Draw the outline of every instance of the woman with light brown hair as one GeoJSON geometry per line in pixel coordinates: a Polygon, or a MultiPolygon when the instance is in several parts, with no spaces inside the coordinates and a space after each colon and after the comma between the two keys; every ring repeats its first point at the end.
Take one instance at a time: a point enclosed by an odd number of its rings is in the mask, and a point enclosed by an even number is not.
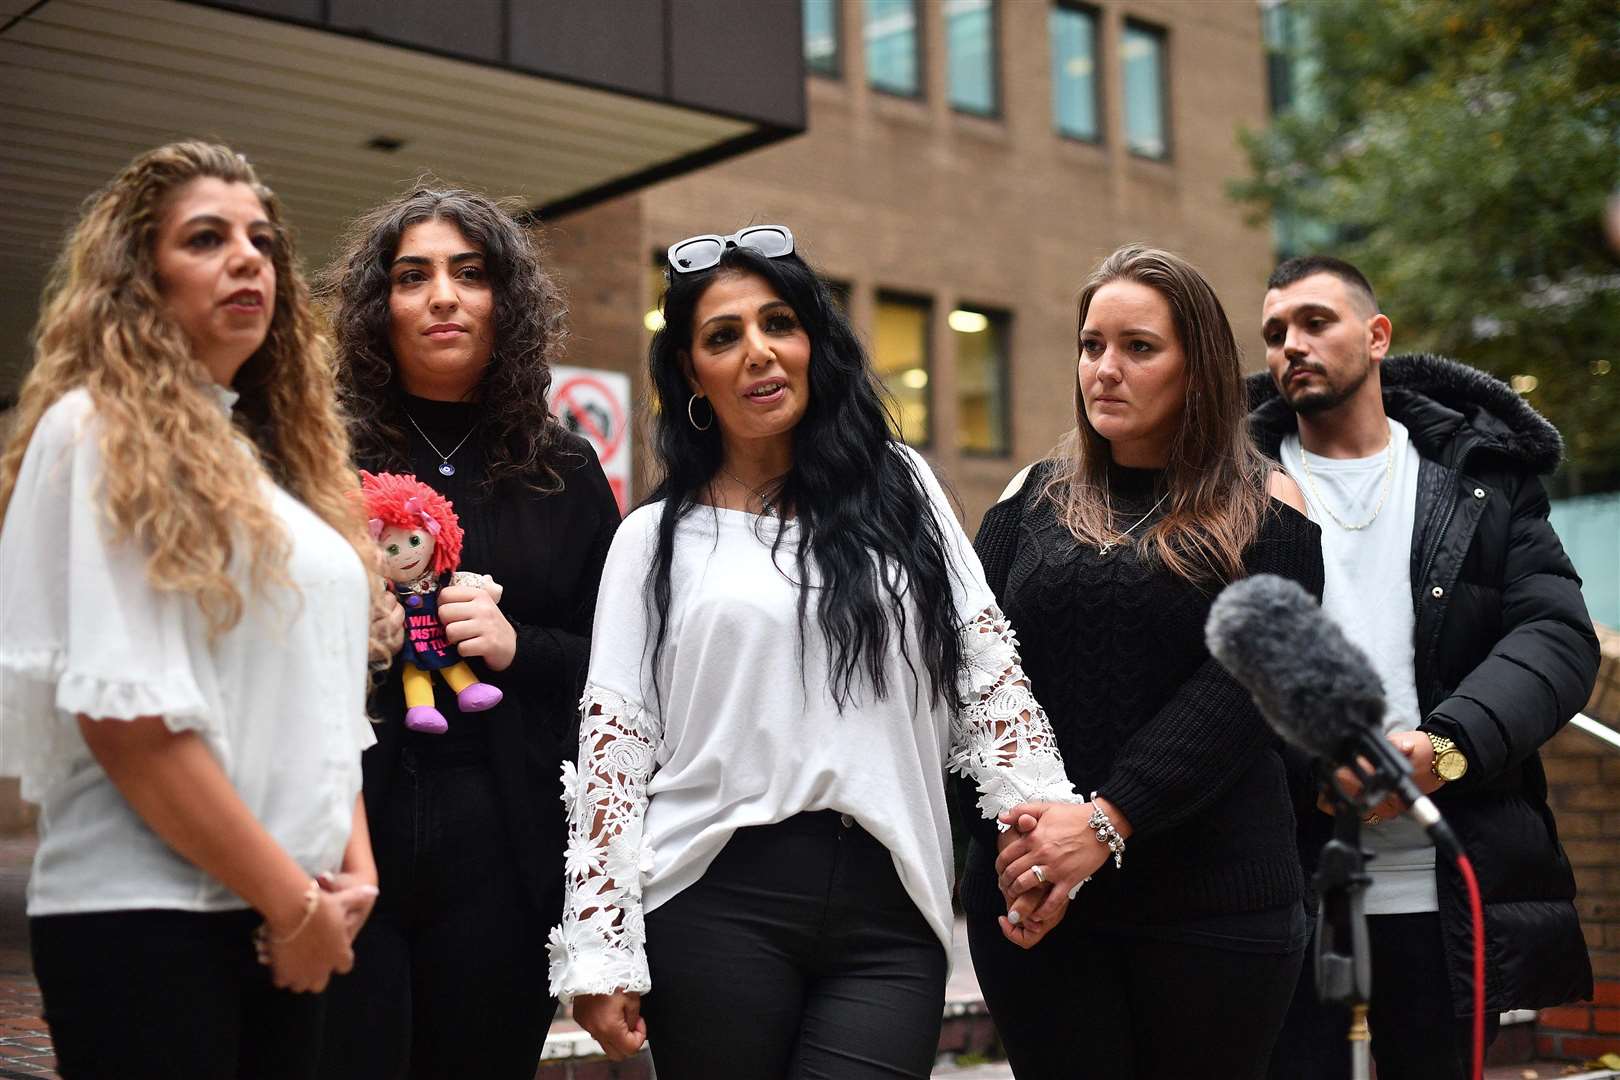
{"type": "Polygon", "coordinates": [[[983,521],[975,544],[992,588],[1016,630],[1032,691],[1048,711],[1069,778],[1089,803],[1025,806],[1001,816],[1016,829],[975,828],[961,886],[975,968],[1017,1077],[1139,1080],[1181,1076],[1189,1066],[1231,1080],[1262,1076],[1301,964],[1306,937],[1291,806],[1277,744],[1246,694],[1207,653],[1203,624],[1213,597],[1233,579],[1262,571],[1289,577],[1321,595],[1320,531],[1305,517],[1298,487],[1268,466],[1249,439],[1237,342],[1213,289],[1196,269],[1175,254],[1132,244],[1105,259],[1080,292],[1075,429],[1049,458],[1025,471],[983,521]],[[1024,922],[1023,952],[997,928],[1015,898],[1044,889],[1046,898],[1024,922]],[[1165,1017],[1174,1017],[1176,1039],[1163,1038],[1165,1017]]]}
{"type": "Polygon", "coordinates": [[[184,141],[142,154],[85,204],[50,281],[11,441],[0,459],[0,598],[9,628],[0,650],[0,773],[21,776],[23,797],[41,803],[40,838],[27,898],[35,968],[63,1077],[308,1077],[314,1067],[326,981],[352,964],[351,943],[377,892],[360,791],[360,751],[373,740],[364,710],[366,659],[398,646],[399,620],[376,612],[375,555],[361,519],[329,360],[274,197],[243,158],[223,146],[184,141]]]}

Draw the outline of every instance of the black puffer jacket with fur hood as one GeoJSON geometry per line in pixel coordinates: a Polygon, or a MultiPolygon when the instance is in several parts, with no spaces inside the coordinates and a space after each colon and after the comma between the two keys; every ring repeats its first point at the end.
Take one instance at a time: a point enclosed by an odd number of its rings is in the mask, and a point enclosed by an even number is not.
{"type": "MultiPolygon", "coordinates": [[[[1595,681],[1600,651],[1574,569],[1548,522],[1549,501],[1538,475],[1553,471],[1564,449],[1557,430],[1501,381],[1470,367],[1432,355],[1401,355],[1383,360],[1381,374],[1385,413],[1406,426],[1421,458],[1410,568],[1415,621],[1415,674],[1424,730],[1454,739],[1470,761],[1468,774],[1436,792],[1435,801],[1460,838],[1481,881],[1487,925],[1487,1008],[1540,1008],[1591,996],[1591,965],[1574,906],[1575,882],[1547,802],[1547,782],[1538,751],[1585,703],[1595,681]]],[[[1454,868],[1437,866],[1440,911],[1456,1012],[1471,1012],[1471,936],[1466,891],[1454,868]]],[[[1267,373],[1249,376],[1251,427],[1262,450],[1275,459],[1282,437],[1297,430],[1297,422],[1267,373]]],[[[1310,864],[1332,830],[1325,814],[1301,810],[1301,850],[1310,864]]]]}

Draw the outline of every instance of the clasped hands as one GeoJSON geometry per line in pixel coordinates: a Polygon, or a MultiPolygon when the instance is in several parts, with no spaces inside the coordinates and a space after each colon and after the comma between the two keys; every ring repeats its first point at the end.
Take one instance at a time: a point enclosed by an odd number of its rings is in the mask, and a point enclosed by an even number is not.
{"type": "MultiPolygon", "coordinates": [[[[1073,892],[1108,860],[1112,854],[1089,824],[1093,808],[1090,803],[1030,803],[1011,808],[998,819],[1011,827],[998,836],[997,883],[1007,904],[1008,913],[997,920],[1006,939],[1026,949],[1034,946],[1063,919],[1073,892]]],[[[1125,831],[1120,813],[1112,806],[1105,806],[1116,826],[1125,831]]]]}
{"type": "Polygon", "coordinates": [[[319,889],[314,910],[307,917],[288,926],[272,927],[264,961],[270,967],[272,983],[279,988],[300,992],[320,992],[325,989],[332,974],[347,974],[354,966],[353,941],[369,915],[379,893],[375,880],[367,876],[345,872],[322,874],[317,880],[319,889]],[[275,940],[289,934],[288,940],[275,940]]]}

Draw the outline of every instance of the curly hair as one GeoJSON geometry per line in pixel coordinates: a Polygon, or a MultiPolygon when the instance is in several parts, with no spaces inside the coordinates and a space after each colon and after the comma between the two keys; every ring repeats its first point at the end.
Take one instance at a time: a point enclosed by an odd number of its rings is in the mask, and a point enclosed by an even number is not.
{"type": "Polygon", "coordinates": [[[374,473],[361,470],[361,493],[365,511],[375,536],[382,525],[408,529],[426,528],[433,536],[435,544],[431,570],[435,575],[455,570],[459,564],[464,534],[451,502],[429,486],[410,474],[374,473]]]}
{"type": "MultiPolygon", "coordinates": [[[[1137,546],[1182,579],[1203,585],[1244,575],[1243,552],[1255,539],[1270,502],[1265,487],[1271,469],[1249,436],[1239,346],[1218,297],[1201,272],[1177,254],[1133,243],[1111,253],[1089,277],[1079,296],[1077,344],[1095,295],[1113,281],[1131,281],[1150,287],[1166,299],[1186,361],[1188,385],[1183,417],[1172,442],[1166,476],[1169,512],[1136,539],[1137,546]]],[[[1095,546],[1119,542],[1105,475],[1112,447],[1089,422],[1077,374],[1074,396],[1077,424],[1054,452],[1059,465],[1043,492],[1057,504],[1061,519],[1078,542],[1095,546]]]]}
{"type": "Polygon", "coordinates": [[[34,334],[34,361],[20,391],[15,429],[0,461],[0,522],[9,505],[26,447],[45,411],[68,391],[83,386],[95,405],[102,458],[120,467],[106,469],[103,494],[106,519],[115,534],[132,537],[149,551],[146,569],[152,587],[194,595],[214,635],[238,623],[245,601],[231,570],[235,549],[244,539],[251,547],[251,579],[284,581],[290,541],[267,500],[264,471],[350,541],[369,569],[379,562],[350,493],[356,486],[344,423],[336,406],[333,366],[290,242],[279,202],[243,157],[222,145],[187,140],[163,146],[138,156],[103,189],[89,197],[52,272],[34,334]],[[240,396],[233,417],[225,415],[205,388],[213,381],[180,327],[167,315],[156,274],[156,242],[167,207],[182,186],[205,176],[252,187],[275,234],[269,255],[277,276],[268,335],[233,378],[240,396]],[[242,454],[243,433],[257,454],[242,454]]]}
{"type": "Polygon", "coordinates": [[[563,429],[548,410],[551,369],[565,337],[566,304],[562,292],[544,268],[537,239],[502,206],[485,196],[465,189],[431,187],[421,182],[412,190],[363,214],[348,227],[333,260],[318,277],[318,294],[330,308],[337,343],[339,387],[360,461],[390,469],[409,470],[407,421],[397,369],[389,341],[391,264],[407,228],[426,221],[450,222],[483,253],[493,292],[495,334],[491,358],[473,393],[482,409],[487,437],[485,490],[510,477],[544,493],[560,490],[562,483],[554,460],[561,451],[563,429]]]}

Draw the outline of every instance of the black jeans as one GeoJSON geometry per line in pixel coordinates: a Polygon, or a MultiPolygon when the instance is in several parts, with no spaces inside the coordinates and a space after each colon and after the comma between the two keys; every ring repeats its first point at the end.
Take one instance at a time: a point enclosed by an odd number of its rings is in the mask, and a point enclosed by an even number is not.
{"type": "Polygon", "coordinates": [[[647,915],[647,950],[653,989],[641,1001],[658,1080],[716,1080],[725,1076],[757,1080],[867,1080],[871,1078],[928,1078],[935,1058],[942,1021],[947,960],[944,948],[901,884],[887,848],[834,810],[801,814],[777,824],[738,830],[699,881],[647,915]]]}
{"type": "Polygon", "coordinates": [[[1267,912],[1204,919],[1180,927],[1136,930],[1093,928],[1072,912],[1034,948],[1026,950],[1004,939],[993,916],[968,915],[968,937],[978,981],[1018,1080],[1178,1080],[1195,1075],[1228,1080],[1259,1080],[1284,1016],[1304,952],[1304,917],[1297,904],[1267,912]]]}
{"type": "Polygon", "coordinates": [[[325,996],[278,990],[271,984],[269,969],[258,964],[250,936],[261,920],[256,912],[197,913],[163,910],[130,911],[37,917],[29,921],[33,960],[61,1076],[67,1080],[214,1080],[306,1080],[314,1076],[325,996]]]}
{"type": "MultiPolygon", "coordinates": [[[[1372,960],[1373,991],[1369,1009],[1372,1054],[1380,1080],[1466,1080],[1471,1066],[1471,1017],[1458,1018],[1454,1013],[1438,914],[1434,913],[1370,916],[1368,921],[1372,960]]],[[[1350,1019],[1347,1007],[1321,1005],[1316,999],[1311,963],[1307,961],[1272,1059],[1271,1080],[1348,1080],[1350,1067],[1346,1036],[1350,1019]]],[[[1499,1016],[1493,1012],[1486,1017],[1487,1048],[1498,1032],[1499,1016]]]]}
{"type": "Polygon", "coordinates": [[[354,973],[333,979],[320,1075],[328,1080],[438,1080],[457,1077],[482,1080],[532,1080],[557,1003],[547,996],[546,930],[522,888],[490,773],[478,749],[446,747],[444,753],[422,754],[404,748],[386,814],[371,823],[381,891],[378,904],[357,942],[354,973]]]}

